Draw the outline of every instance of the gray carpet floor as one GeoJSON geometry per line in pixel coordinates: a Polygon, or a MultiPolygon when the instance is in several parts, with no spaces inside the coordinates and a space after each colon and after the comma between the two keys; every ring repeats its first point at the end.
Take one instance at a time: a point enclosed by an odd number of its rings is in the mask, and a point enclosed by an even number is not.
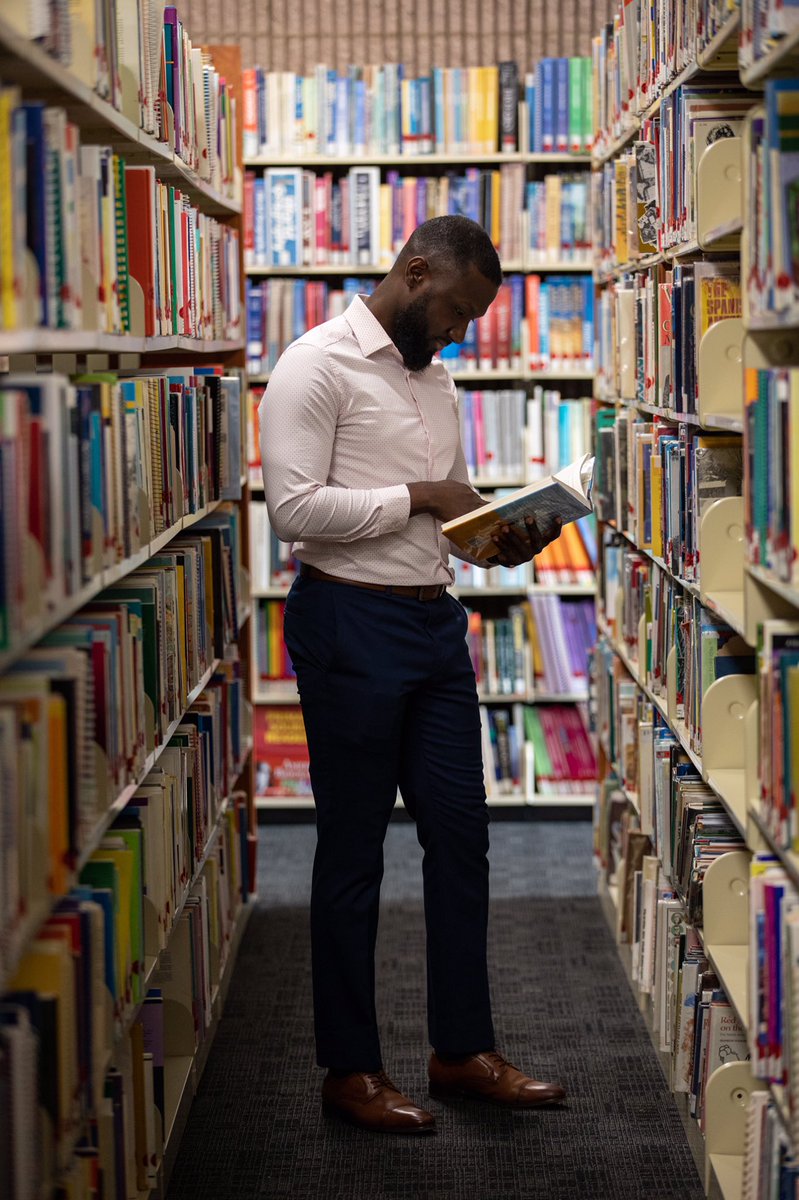
{"type": "Polygon", "coordinates": [[[492,827],[491,969],[495,1023],[501,1048],[512,1061],[541,1078],[560,1079],[570,1090],[566,1108],[521,1114],[478,1105],[448,1106],[426,1098],[424,934],[421,900],[421,857],[411,824],[392,824],[388,836],[378,952],[378,1001],[386,1066],[398,1085],[437,1114],[438,1135],[423,1139],[388,1138],[365,1133],[322,1116],[318,1096],[322,1076],[313,1059],[307,905],[314,833],[308,826],[268,826],[260,829],[260,896],[243,941],[226,1008],[190,1117],[172,1176],[167,1200],[282,1200],[289,1197],[328,1200],[701,1200],[703,1194],[679,1117],[667,1089],[596,899],[588,823],[496,822],[492,827]]]}

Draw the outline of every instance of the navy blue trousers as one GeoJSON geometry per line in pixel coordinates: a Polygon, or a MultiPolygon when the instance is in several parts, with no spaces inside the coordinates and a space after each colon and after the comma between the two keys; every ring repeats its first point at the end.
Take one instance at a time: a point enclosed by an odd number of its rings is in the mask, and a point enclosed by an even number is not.
{"type": "Polygon", "coordinates": [[[454,1056],[494,1048],[486,958],[488,903],[488,814],[484,790],[479,711],[475,680],[466,642],[467,615],[450,594],[428,602],[300,576],[293,585],[285,608],[285,640],[296,670],[309,747],[318,836],[312,881],[311,926],[315,1028],[318,1065],[343,1070],[374,1071],[382,1068],[375,1000],[375,953],[385,832],[399,791],[414,821],[423,851],[423,881],[427,942],[428,1039],[436,1051],[454,1056]]]}

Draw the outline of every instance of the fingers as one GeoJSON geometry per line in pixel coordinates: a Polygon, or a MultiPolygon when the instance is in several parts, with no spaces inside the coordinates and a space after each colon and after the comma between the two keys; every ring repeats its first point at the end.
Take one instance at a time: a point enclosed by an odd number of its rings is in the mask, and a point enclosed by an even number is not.
{"type": "Polygon", "coordinates": [[[555,518],[548,532],[543,534],[533,516],[526,516],[524,534],[518,528],[507,524],[500,527],[492,539],[499,552],[495,557],[499,564],[505,566],[515,566],[529,561],[536,555],[551,541],[559,535],[562,527],[562,520],[559,516],[555,518]]]}

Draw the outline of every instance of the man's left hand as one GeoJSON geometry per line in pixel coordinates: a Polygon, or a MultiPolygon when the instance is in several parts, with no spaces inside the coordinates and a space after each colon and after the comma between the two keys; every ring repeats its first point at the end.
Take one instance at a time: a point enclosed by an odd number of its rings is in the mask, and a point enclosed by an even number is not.
{"type": "Polygon", "coordinates": [[[526,534],[521,533],[518,528],[507,524],[501,526],[493,538],[499,552],[487,560],[489,564],[511,567],[528,562],[543,550],[546,545],[560,535],[563,520],[558,516],[546,532],[542,532],[533,516],[527,516],[525,520],[526,534]]]}

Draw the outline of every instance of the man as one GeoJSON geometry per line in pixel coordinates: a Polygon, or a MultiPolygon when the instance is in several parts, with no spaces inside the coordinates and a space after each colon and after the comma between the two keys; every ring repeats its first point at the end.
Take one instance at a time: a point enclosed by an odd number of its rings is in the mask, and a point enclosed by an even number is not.
{"type": "MultiPolygon", "coordinates": [[[[285,605],[285,638],[296,672],[308,739],[318,834],[311,898],[312,960],[317,1061],[328,1070],[321,1093],[327,1110],[366,1128],[395,1133],[432,1132],[435,1118],[398,1092],[383,1070],[374,1001],[374,958],[385,833],[399,789],[422,844],[426,929],[430,1094],[442,1098],[468,1096],[526,1108],[563,1099],[563,1088],[526,1078],[496,1052],[487,978],[488,838],[478,699],[466,641],[467,615],[446,589],[454,581],[440,524],[482,503],[470,485],[459,437],[456,389],[435,351],[464,338],[470,321],[486,313],[503,278],[496,251],[481,226],[463,217],[441,217],[418,227],[371,298],[356,298],[345,314],[303,335],[280,357],[260,408],[262,463],[270,522],[304,564],[285,605]]],[[[506,527],[497,534],[495,561],[509,566],[528,561],[554,536],[529,524],[526,537],[506,527]]]]}

